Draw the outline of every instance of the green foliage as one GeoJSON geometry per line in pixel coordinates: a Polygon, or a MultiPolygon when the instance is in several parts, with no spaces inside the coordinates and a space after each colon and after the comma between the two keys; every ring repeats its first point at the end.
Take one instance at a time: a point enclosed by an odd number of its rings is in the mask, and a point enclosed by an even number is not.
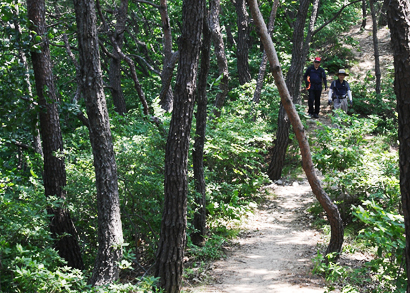
{"type": "MultiPolygon", "coordinates": [[[[341,14],[317,33],[313,37],[312,44],[310,50],[312,56],[320,55],[323,59],[322,66],[326,68],[330,74],[336,73],[341,68],[347,68],[351,65],[349,60],[353,60],[353,54],[350,49],[343,46],[348,45],[355,46],[357,43],[351,37],[347,36],[343,33],[350,29],[360,19],[361,13],[361,6],[359,2],[354,5],[350,5],[344,8],[341,14]]],[[[315,27],[316,28],[326,23],[335,16],[335,14],[347,3],[342,1],[331,1],[328,0],[321,2],[315,27]]]]}
{"type": "Polygon", "coordinates": [[[349,68],[351,64],[349,62],[352,58],[353,54],[351,50],[344,47],[340,44],[337,46],[337,50],[335,47],[329,54],[323,54],[324,64],[324,66],[327,70],[329,74],[334,74],[338,72],[340,68],[349,68]]]}
{"type": "MultiPolygon", "coordinates": [[[[345,288],[343,292],[361,292],[360,288],[364,286],[375,288],[374,292],[405,292],[406,278],[403,261],[405,244],[403,216],[399,214],[400,200],[398,154],[390,149],[383,139],[375,135],[381,118],[372,114],[365,118],[361,118],[357,115],[348,116],[341,111],[337,111],[332,119],[333,127],[322,126],[318,131],[314,146],[313,160],[324,176],[325,189],[338,206],[344,221],[348,223],[355,222],[347,227],[346,231],[353,230],[348,237],[353,237],[354,241],[364,244],[367,250],[374,253],[374,258],[358,268],[351,268],[340,263],[330,264],[323,262],[323,257],[319,255],[316,261],[315,272],[324,275],[329,283],[329,290],[335,287],[345,288]]],[[[322,214],[322,209],[311,207],[311,213],[322,214]]],[[[352,253],[356,250],[352,247],[344,249],[345,253],[352,253]]]]}
{"type": "Polygon", "coordinates": [[[313,258],[314,267],[313,269],[313,273],[324,277],[327,283],[326,289],[326,293],[332,292],[336,287],[343,288],[341,292],[349,293],[347,292],[356,293],[361,292],[361,287],[371,282],[371,279],[367,272],[365,268],[353,268],[341,265],[339,262],[330,261],[335,257],[330,254],[326,256],[322,255],[318,250],[317,256],[313,258]]]}
{"type": "Polygon", "coordinates": [[[332,122],[340,127],[328,127],[324,125],[317,132],[317,138],[312,158],[317,167],[325,176],[324,182],[326,182],[325,190],[338,204],[342,214],[343,219],[349,223],[351,220],[351,204],[358,204],[363,200],[368,198],[369,194],[378,194],[390,199],[390,205],[396,204],[398,200],[398,170],[396,166],[398,160],[397,153],[391,153],[385,149],[385,146],[378,144],[377,140],[367,135],[374,131],[378,120],[373,117],[367,119],[363,118],[359,120],[357,116],[349,116],[340,111],[337,117],[332,117],[332,122]]]}
{"type": "Polygon", "coordinates": [[[249,97],[254,90],[246,85],[230,94],[236,96],[234,101],[231,97],[230,103],[219,119],[212,120],[207,129],[207,139],[204,151],[205,152],[204,163],[206,167],[206,176],[208,181],[207,190],[208,212],[213,218],[217,215],[227,218],[238,218],[244,203],[255,200],[254,197],[258,188],[267,181],[266,175],[262,171],[264,167],[264,150],[271,140],[269,135],[266,132],[267,124],[259,119],[258,123],[253,122],[249,114],[251,105],[249,101],[249,97]]]}
{"type": "MultiPolygon", "coordinates": [[[[140,254],[149,259],[154,257],[156,244],[159,233],[163,198],[163,162],[165,146],[165,138],[162,132],[154,125],[144,120],[132,111],[125,116],[114,115],[111,122],[118,173],[119,183],[119,189],[122,213],[122,220],[125,228],[123,232],[125,241],[138,249],[140,254]]],[[[76,226],[82,239],[86,244],[85,248],[87,265],[93,265],[94,252],[97,248],[97,231],[96,188],[94,182],[95,178],[91,150],[88,140],[83,140],[84,136],[76,136],[70,143],[74,148],[69,150],[72,158],[67,164],[67,177],[68,183],[67,190],[73,215],[76,220],[76,226]]],[[[80,128],[77,132],[83,132],[86,128],[80,128]]]]}
{"type": "Polygon", "coordinates": [[[403,215],[398,214],[396,210],[390,205],[386,205],[383,203],[378,203],[373,199],[364,201],[362,206],[354,207],[353,212],[357,219],[365,224],[365,228],[360,231],[359,239],[362,239],[366,245],[375,249],[376,253],[376,257],[365,265],[374,273],[374,278],[379,283],[381,288],[380,292],[406,292],[407,279],[404,264],[406,241],[405,243],[404,220],[403,215]]]}
{"type": "MultiPolygon", "coordinates": [[[[140,269],[152,266],[159,234],[163,200],[164,152],[170,115],[160,110],[157,99],[161,85],[159,73],[163,66],[162,32],[158,9],[146,3],[129,3],[128,28],[124,32],[123,52],[134,59],[139,80],[152,113],[163,121],[163,126],[157,127],[142,117],[141,105],[124,61],[121,65],[123,69],[121,83],[129,113],[122,117],[114,113],[110,89],[105,87],[117,165],[122,219],[125,242],[129,243],[119,264],[122,270],[120,282],[105,286],[90,288],[87,283],[98,247],[95,175],[88,129],[75,117],[78,112],[85,112],[85,102],[81,96],[74,102],[78,85],[76,68],[66,52],[63,34],[67,36],[72,52],[77,55],[76,25],[71,1],[49,2],[46,18],[56,92],[60,102],[59,109],[64,142],[64,151],[67,174],[67,200],[46,199],[41,180],[43,160],[29,148],[38,127],[36,100],[34,81],[31,67],[22,63],[22,53],[29,59],[30,50],[37,50],[41,36],[31,35],[25,6],[20,1],[1,1],[0,59],[0,223],[1,289],[6,292],[161,292],[154,287],[158,279],[143,274],[140,269]],[[67,207],[78,231],[86,270],[82,272],[68,268],[54,249],[49,227],[48,206],[63,204],[67,207]],[[62,13],[57,17],[56,8],[62,13]]],[[[314,157],[317,166],[324,173],[327,190],[340,206],[346,202],[346,194],[355,199],[346,203],[345,214],[351,214],[351,204],[356,204],[352,215],[358,219],[355,223],[362,229],[361,242],[377,244],[377,259],[367,267],[375,271],[373,277],[384,286],[401,286],[403,280],[394,278],[394,273],[400,273],[402,241],[401,218],[394,212],[399,202],[397,155],[386,152],[388,148],[369,146],[366,136],[371,132],[388,136],[395,142],[397,125],[394,96],[389,78],[383,85],[383,98],[377,97],[370,90],[374,77],[369,74],[363,82],[351,85],[355,96],[354,113],[369,118],[347,117],[340,113],[337,122],[343,129],[325,128],[318,136],[314,157]],[[378,118],[369,116],[378,113],[378,118]]],[[[203,247],[192,246],[189,236],[193,229],[191,223],[195,207],[193,203],[192,161],[188,162],[189,193],[188,200],[188,255],[193,260],[203,262],[224,257],[223,244],[237,232],[235,225],[245,213],[250,212],[260,198],[256,195],[259,187],[267,182],[265,161],[276,127],[280,99],[271,74],[267,71],[260,104],[251,103],[256,81],[239,87],[236,76],[236,44],[227,44],[226,49],[231,79],[231,89],[220,118],[209,119],[204,158],[209,233],[203,247]]],[[[348,28],[357,16],[356,6],[349,6],[338,19],[315,36],[312,50],[323,57],[325,66],[331,72],[350,65],[351,51],[341,44],[356,45],[351,39],[336,33],[348,28]]],[[[282,2],[278,10],[273,37],[283,71],[287,72],[290,62],[294,17],[299,5],[297,1],[282,2]]],[[[178,0],[168,4],[175,52],[181,31],[180,20],[182,1],[178,0]]],[[[330,269],[321,265],[317,272],[328,274],[328,282],[345,277],[353,283],[342,292],[354,292],[355,281],[353,272],[335,266],[330,269]]],[[[222,1],[221,27],[230,27],[237,38],[236,15],[231,1],[222,1]]],[[[261,50],[256,33],[252,31],[249,61],[252,76],[256,76],[260,63],[261,50]]],[[[208,93],[210,106],[219,90],[218,85],[220,81],[216,59],[212,54],[208,93]]],[[[292,132],[285,173],[290,173],[300,165],[299,150],[292,132]]],[[[317,24],[321,25],[343,5],[342,1],[322,1],[317,24]]],[[[116,13],[105,13],[117,9],[118,1],[100,2],[110,29],[115,23],[116,13]]],[[[104,83],[109,86],[110,57],[102,52],[101,64],[104,83]]],[[[109,53],[113,48],[105,33],[100,33],[99,40],[109,53]]],[[[270,14],[271,3],[263,2],[260,7],[266,20],[270,14]]],[[[300,116],[304,110],[297,106],[300,116]]]]}
{"type": "MultiPolygon", "coordinates": [[[[379,197],[378,200],[373,199],[363,201],[362,205],[353,207],[353,213],[356,221],[360,222],[362,228],[357,239],[357,240],[365,244],[367,248],[374,252],[374,258],[367,262],[362,266],[352,268],[348,266],[337,263],[325,262],[323,256],[318,251],[318,256],[314,260],[314,273],[323,275],[328,283],[328,289],[333,290],[335,286],[344,288],[342,292],[359,292],[362,287],[374,288],[373,292],[406,292],[407,279],[404,265],[405,249],[404,222],[403,216],[398,214],[396,210],[389,205],[377,203],[381,202],[379,197]]],[[[345,246],[344,253],[353,253],[355,250],[345,246]]]]}
{"type": "MultiPolygon", "coordinates": [[[[101,292],[107,293],[134,292],[162,292],[155,288],[156,278],[148,277],[139,279],[133,284],[119,283],[106,286],[91,288],[87,283],[88,275],[83,272],[65,266],[65,261],[61,259],[53,247],[53,242],[49,230],[49,218],[45,207],[63,204],[54,198],[45,199],[43,187],[34,177],[30,178],[31,185],[20,185],[13,182],[19,182],[9,175],[6,179],[6,183],[1,182],[0,197],[0,228],[2,232],[0,236],[0,252],[2,264],[0,271],[1,275],[0,284],[3,292],[62,292],[66,293],[101,292]]],[[[125,251],[123,263],[128,259],[132,259],[133,255],[125,251]]]]}
{"type": "Polygon", "coordinates": [[[361,82],[356,82],[351,84],[351,88],[354,95],[354,102],[352,112],[358,114],[363,117],[367,117],[372,115],[380,118],[377,122],[377,126],[374,133],[382,134],[390,140],[388,141],[397,142],[397,129],[398,119],[396,109],[396,97],[392,86],[393,82],[393,78],[389,75],[382,79],[381,88],[381,95],[377,95],[375,92],[375,77],[369,71],[361,82]]]}
{"type": "Polygon", "coordinates": [[[370,132],[375,128],[375,122],[371,119],[357,119],[357,116],[348,116],[341,111],[337,111],[337,116],[332,117],[332,125],[338,125],[338,127],[330,127],[322,124],[322,128],[318,128],[315,140],[313,159],[318,169],[323,172],[342,172],[355,166],[358,162],[357,158],[363,154],[363,150],[361,147],[368,144],[365,135],[370,132]]]}
{"type": "Polygon", "coordinates": [[[212,234],[208,239],[207,238],[204,247],[197,246],[190,243],[187,252],[188,256],[192,256],[195,261],[201,260],[203,261],[216,260],[221,258],[225,256],[225,255],[221,247],[227,241],[225,235],[212,234]]]}

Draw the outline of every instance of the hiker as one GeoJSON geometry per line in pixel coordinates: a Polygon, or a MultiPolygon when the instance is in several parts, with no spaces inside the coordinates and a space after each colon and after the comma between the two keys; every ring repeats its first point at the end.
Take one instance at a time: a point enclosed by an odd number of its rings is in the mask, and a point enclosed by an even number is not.
{"type": "Polygon", "coordinates": [[[328,99],[328,103],[329,105],[333,102],[334,109],[342,109],[346,114],[348,110],[347,99],[348,97],[350,105],[352,105],[352,95],[350,87],[348,82],[344,80],[346,76],[350,75],[343,69],[340,69],[338,73],[337,72],[338,79],[333,81],[330,86],[329,94],[328,99]]]}
{"type": "Polygon", "coordinates": [[[320,109],[320,100],[322,89],[322,81],[324,85],[326,91],[327,89],[327,83],[325,70],[321,66],[320,68],[321,58],[319,57],[316,57],[312,66],[308,67],[303,77],[306,83],[307,89],[309,93],[308,104],[308,112],[309,116],[314,118],[318,118],[319,113],[320,109]]]}

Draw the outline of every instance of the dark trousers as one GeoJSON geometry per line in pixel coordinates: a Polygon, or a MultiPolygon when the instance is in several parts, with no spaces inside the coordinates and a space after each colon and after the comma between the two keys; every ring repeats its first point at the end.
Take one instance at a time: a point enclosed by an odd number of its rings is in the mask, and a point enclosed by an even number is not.
{"type": "Polygon", "coordinates": [[[321,94],[322,90],[309,90],[308,107],[309,107],[308,112],[310,114],[319,114],[320,108],[320,102],[321,94]]]}

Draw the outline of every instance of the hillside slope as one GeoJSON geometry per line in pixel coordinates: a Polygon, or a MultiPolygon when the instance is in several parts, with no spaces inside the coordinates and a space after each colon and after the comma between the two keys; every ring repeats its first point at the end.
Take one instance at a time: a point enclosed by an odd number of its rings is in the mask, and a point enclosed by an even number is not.
{"type": "MultiPolygon", "coordinates": [[[[234,246],[230,247],[227,258],[215,262],[207,266],[205,271],[200,272],[196,278],[185,280],[184,292],[212,292],[216,293],[263,292],[287,293],[298,292],[325,292],[325,283],[323,279],[312,275],[313,261],[317,250],[325,250],[328,240],[326,236],[311,227],[312,217],[308,215],[307,208],[316,200],[304,175],[300,177],[291,181],[285,178],[266,187],[269,193],[267,201],[258,207],[254,214],[246,219],[241,227],[244,231],[234,246]]],[[[348,34],[358,41],[359,46],[351,48],[355,58],[354,65],[347,70],[351,73],[347,79],[350,83],[363,79],[369,71],[374,73],[374,58],[371,19],[368,19],[366,30],[360,30],[360,25],[355,26],[348,34]]],[[[381,69],[383,74],[394,64],[390,48],[390,37],[388,28],[384,27],[378,30],[381,69]]],[[[331,107],[327,105],[327,92],[323,92],[322,97],[320,119],[308,119],[307,133],[312,136],[317,125],[316,120],[326,124],[330,124],[331,107]]],[[[355,253],[348,256],[342,255],[340,261],[346,265],[357,266],[369,260],[372,256],[359,253],[355,253]]],[[[328,85],[334,78],[334,73],[330,73],[328,77],[328,85]]],[[[337,288],[334,292],[340,292],[337,288]]]]}

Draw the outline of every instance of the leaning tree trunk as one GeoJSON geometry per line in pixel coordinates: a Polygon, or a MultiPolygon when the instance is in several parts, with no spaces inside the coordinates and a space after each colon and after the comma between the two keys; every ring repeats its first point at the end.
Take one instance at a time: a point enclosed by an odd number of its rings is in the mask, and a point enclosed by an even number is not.
{"type": "MultiPolygon", "coordinates": [[[[301,0],[294,29],[293,38],[292,61],[286,79],[287,87],[293,100],[293,103],[298,104],[300,103],[300,87],[302,79],[302,75],[306,57],[308,53],[311,35],[316,17],[318,5],[318,1],[316,0],[312,10],[311,19],[307,36],[305,41],[304,34],[304,30],[310,3],[310,0],[301,0]]],[[[281,178],[284,161],[289,141],[290,122],[287,116],[287,114],[282,103],[281,102],[278,118],[278,127],[276,135],[275,144],[272,153],[272,158],[268,171],[268,175],[273,181],[281,178]]]]}
{"type": "Polygon", "coordinates": [[[239,83],[242,85],[250,81],[251,80],[251,76],[249,68],[249,38],[250,40],[249,23],[248,14],[246,10],[245,0],[235,0],[235,6],[237,14],[238,39],[237,46],[237,67],[239,79],[239,83]]]}
{"type": "Polygon", "coordinates": [[[120,213],[117,173],[108,113],[104,93],[96,24],[95,1],[74,0],[74,4],[78,31],[78,43],[80,66],[80,70],[82,78],[81,91],[86,101],[86,108],[89,121],[89,127],[90,139],[93,152],[97,192],[98,230],[98,250],[92,275],[89,281],[90,285],[105,285],[117,280],[119,276],[119,269],[118,264],[122,257],[122,251],[123,237],[120,213]]]}
{"type": "MultiPolygon", "coordinates": [[[[110,86],[111,91],[115,110],[118,114],[123,115],[127,112],[125,100],[123,92],[121,85],[121,61],[122,59],[115,48],[114,48],[112,52],[112,56],[110,64],[109,74],[110,86]]],[[[113,33],[113,37],[117,44],[120,49],[122,48],[127,18],[128,4],[128,0],[121,0],[120,7],[116,11],[116,19],[115,32],[113,33]]]]}
{"type": "MultiPolygon", "coordinates": [[[[258,104],[260,100],[260,97],[266,70],[266,65],[268,60],[267,57],[265,50],[263,50],[263,53],[261,63],[259,70],[257,82],[253,98],[253,103],[258,104]]],[[[279,5],[279,0],[275,0],[272,7],[271,13],[269,19],[268,28],[268,32],[271,37],[272,33],[276,16],[277,9],[279,5]]]]}
{"type": "Polygon", "coordinates": [[[288,115],[296,135],[301,151],[303,168],[313,192],[327,214],[331,228],[331,239],[325,254],[336,253],[336,259],[340,253],[343,242],[343,225],[341,217],[337,207],[330,199],[321,186],[320,181],[316,175],[311,156],[309,144],[305,134],[303,125],[293,104],[292,99],[283,78],[281,69],[276,52],[258,7],[256,0],[248,0],[255,23],[258,29],[268,57],[272,71],[281,99],[283,105],[288,115]]]}
{"type": "Polygon", "coordinates": [[[387,8],[387,13],[388,23],[391,34],[391,40],[394,58],[395,77],[394,88],[397,100],[397,107],[399,127],[398,134],[400,144],[399,149],[400,181],[400,187],[405,226],[406,242],[406,248],[405,259],[407,271],[407,292],[410,292],[410,146],[410,98],[409,94],[410,90],[410,61],[409,57],[410,53],[410,26],[409,22],[410,16],[410,3],[406,0],[385,0],[385,4],[387,8]]]}
{"type": "Polygon", "coordinates": [[[221,80],[219,84],[219,91],[216,96],[214,105],[215,107],[213,113],[215,117],[219,117],[221,113],[221,108],[222,108],[229,90],[229,74],[227,60],[225,52],[223,37],[221,31],[219,19],[220,15],[220,0],[209,0],[210,12],[210,23],[209,25],[212,32],[212,38],[214,46],[214,53],[217,59],[218,69],[219,76],[222,76],[221,80]]]}
{"type": "Polygon", "coordinates": [[[373,44],[374,48],[375,66],[376,86],[375,90],[378,95],[381,93],[381,78],[380,63],[379,56],[380,58],[379,49],[379,43],[377,33],[378,29],[377,28],[377,21],[376,14],[374,6],[374,0],[370,0],[370,5],[372,18],[373,30],[373,44]]]}
{"type": "MultiPolygon", "coordinates": [[[[66,173],[63,151],[63,144],[58,109],[58,103],[54,86],[51,61],[45,19],[45,0],[27,0],[27,5],[28,17],[32,24],[31,30],[41,37],[41,51],[31,51],[31,56],[35,78],[36,89],[40,111],[40,133],[42,141],[44,164],[43,180],[45,189],[45,196],[56,196],[61,199],[65,199],[66,173]]],[[[60,256],[66,260],[69,266],[74,268],[83,269],[84,265],[82,260],[80,247],[78,243],[77,233],[68,210],[60,207],[48,207],[47,211],[51,216],[51,222],[50,226],[52,234],[55,239],[56,248],[60,256]]]]}
{"type": "Polygon", "coordinates": [[[206,233],[206,188],[203,163],[206,128],[207,112],[207,80],[210,64],[211,31],[208,23],[208,19],[205,18],[203,25],[203,33],[201,61],[201,65],[198,79],[196,125],[196,131],[193,155],[193,165],[195,185],[196,192],[195,201],[196,206],[195,207],[196,211],[194,215],[194,227],[196,231],[191,236],[192,243],[196,245],[202,245],[204,241],[204,237],[206,233]]]}
{"type": "Polygon", "coordinates": [[[194,105],[194,94],[196,87],[197,72],[205,5],[205,0],[184,0],[182,12],[183,25],[180,40],[178,71],[174,94],[174,107],[170,124],[166,148],[165,160],[164,205],[161,226],[160,238],[157,251],[155,276],[160,278],[159,285],[168,293],[179,292],[181,288],[184,251],[186,243],[187,209],[187,196],[188,190],[187,169],[190,134],[194,105]]]}

